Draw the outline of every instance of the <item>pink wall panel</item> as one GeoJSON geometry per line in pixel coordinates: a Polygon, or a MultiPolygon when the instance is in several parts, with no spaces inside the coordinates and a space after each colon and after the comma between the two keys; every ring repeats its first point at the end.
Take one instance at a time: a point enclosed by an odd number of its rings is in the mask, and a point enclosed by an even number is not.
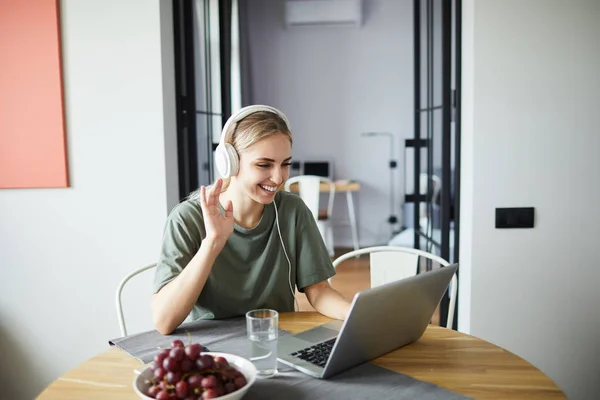
{"type": "Polygon", "coordinates": [[[22,188],[67,187],[68,183],[60,46],[58,0],[0,0],[0,188],[22,188]]]}

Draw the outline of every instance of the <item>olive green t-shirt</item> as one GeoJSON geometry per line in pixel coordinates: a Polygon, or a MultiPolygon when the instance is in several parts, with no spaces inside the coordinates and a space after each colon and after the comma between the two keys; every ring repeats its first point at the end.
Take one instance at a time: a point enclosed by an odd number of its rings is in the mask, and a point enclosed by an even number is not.
{"type": "MultiPolygon", "coordinates": [[[[313,216],[301,198],[295,194],[281,191],[276,194],[274,203],[265,206],[262,218],[254,228],[247,229],[235,224],[233,233],[216,259],[208,278],[187,321],[201,319],[219,319],[243,315],[249,310],[263,308],[275,309],[281,312],[294,311],[294,298],[290,289],[290,269],[278,231],[276,223],[275,204],[278,212],[281,234],[291,265],[291,287],[302,291],[305,287],[325,280],[336,274],[313,216]]],[[[174,207],[167,220],[154,282],[155,292],[179,275],[199,249],[201,242],[206,236],[201,207],[198,200],[187,199],[174,207]]]]}

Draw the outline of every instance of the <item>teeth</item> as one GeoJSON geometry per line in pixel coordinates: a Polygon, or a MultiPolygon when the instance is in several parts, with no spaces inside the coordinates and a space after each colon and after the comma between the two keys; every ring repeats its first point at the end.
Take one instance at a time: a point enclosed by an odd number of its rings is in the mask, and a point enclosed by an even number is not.
{"type": "Polygon", "coordinates": [[[276,187],[271,187],[260,185],[258,185],[262,188],[266,190],[271,192],[275,192],[276,191],[276,187]]]}

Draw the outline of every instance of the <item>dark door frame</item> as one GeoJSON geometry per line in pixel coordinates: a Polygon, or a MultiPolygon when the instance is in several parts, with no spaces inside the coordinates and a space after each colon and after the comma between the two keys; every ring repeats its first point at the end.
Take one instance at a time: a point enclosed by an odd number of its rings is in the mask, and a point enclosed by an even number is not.
{"type": "MultiPolygon", "coordinates": [[[[461,0],[454,0],[454,16],[452,12],[453,1],[441,0],[441,55],[441,104],[434,104],[434,77],[433,73],[434,53],[434,0],[413,0],[414,68],[414,138],[406,140],[406,147],[414,148],[414,194],[407,194],[405,201],[414,203],[413,221],[414,233],[414,247],[419,248],[422,241],[440,248],[440,256],[446,260],[450,260],[450,221],[454,221],[453,228],[454,232],[453,260],[459,260],[459,217],[460,183],[460,155],[461,45],[461,0]],[[434,114],[436,110],[441,112],[441,146],[442,183],[440,201],[440,219],[441,241],[437,242],[420,230],[420,203],[427,203],[428,215],[433,215],[433,205],[429,196],[431,176],[433,169],[433,144],[434,114]],[[421,148],[427,149],[427,161],[428,187],[427,194],[420,194],[421,156],[421,148]],[[423,80],[421,60],[423,37],[422,17],[426,18],[425,46],[426,56],[426,76],[423,80]],[[421,115],[427,116],[427,137],[422,137],[421,115]],[[425,107],[422,104],[421,91],[424,87],[427,91],[425,107]],[[454,170],[452,170],[451,147],[455,146],[454,170]],[[455,62],[452,66],[452,45],[454,39],[455,62]],[[454,144],[452,140],[452,130],[453,115],[455,126],[454,144]],[[456,88],[452,90],[452,74],[454,74],[456,88]],[[426,15],[421,14],[423,4],[426,15]],[[454,32],[451,26],[454,18],[454,32]]],[[[440,315],[440,324],[445,326],[448,316],[449,297],[445,295],[441,300],[440,315]]],[[[453,328],[457,330],[458,304],[457,300],[454,317],[453,328]]]]}
{"type": "Polygon", "coordinates": [[[180,200],[185,198],[192,191],[198,187],[198,162],[196,128],[196,118],[194,44],[194,19],[193,0],[173,0],[174,49],[176,105],[176,111],[178,158],[179,194],[180,200]]]}

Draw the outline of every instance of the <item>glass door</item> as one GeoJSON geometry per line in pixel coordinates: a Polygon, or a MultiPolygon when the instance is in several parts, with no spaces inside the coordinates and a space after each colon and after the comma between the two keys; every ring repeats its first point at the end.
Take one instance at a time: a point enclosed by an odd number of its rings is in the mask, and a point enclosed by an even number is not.
{"type": "Polygon", "coordinates": [[[173,4],[175,51],[177,124],[178,136],[180,198],[184,198],[201,185],[211,184],[215,178],[214,151],[219,142],[222,126],[231,113],[232,108],[240,108],[239,81],[239,63],[237,19],[237,0],[175,0],[173,4]]]}
{"type": "MultiPolygon", "coordinates": [[[[459,119],[460,57],[460,0],[414,0],[414,133],[414,137],[405,141],[406,169],[406,209],[407,225],[412,226],[414,247],[436,254],[450,262],[458,261],[458,216],[460,123],[459,119]]],[[[444,296],[441,306],[440,324],[446,325],[448,297],[444,296]]]]}

